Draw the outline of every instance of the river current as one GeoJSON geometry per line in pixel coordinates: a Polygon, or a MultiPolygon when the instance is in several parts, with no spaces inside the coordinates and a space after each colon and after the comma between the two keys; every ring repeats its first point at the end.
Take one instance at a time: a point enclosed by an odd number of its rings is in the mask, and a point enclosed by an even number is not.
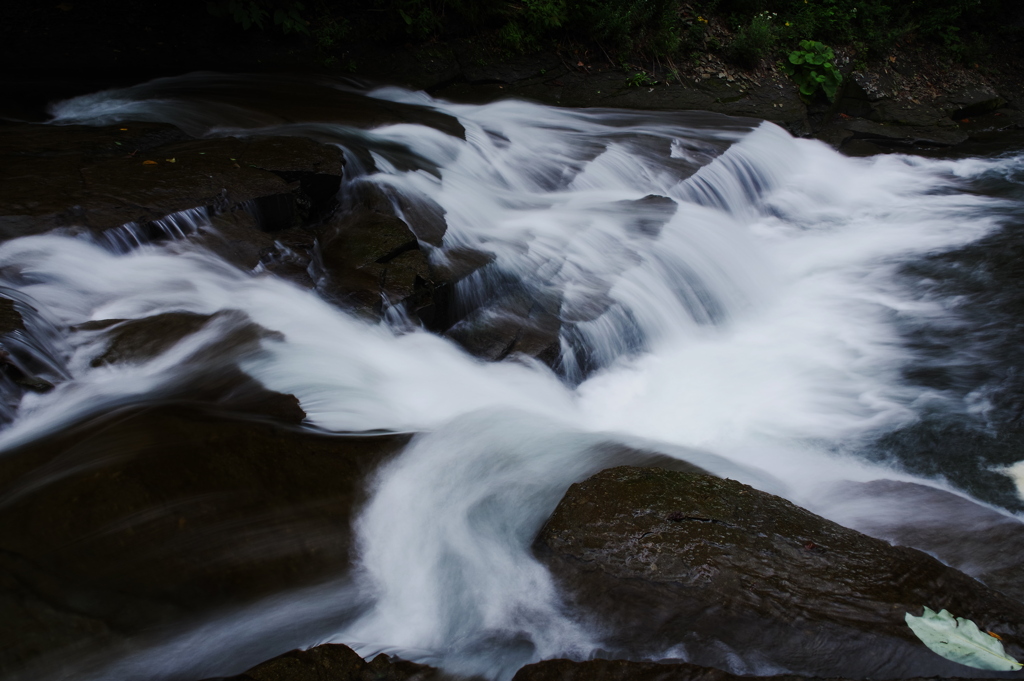
{"type": "MultiPolygon", "coordinates": [[[[414,326],[397,310],[371,325],[282,280],[239,270],[180,238],[134,245],[60,234],[21,238],[0,245],[0,269],[19,273],[4,284],[60,329],[96,319],[130,319],[171,311],[240,310],[277,333],[242,368],[266,387],[298,397],[312,427],[339,432],[388,431],[416,433],[408,449],[376,475],[370,500],[357,521],[359,569],[350,579],[273,599],[175,632],[105,666],[95,678],[126,678],[145,668],[148,678],[196,678],[240,671],[269,640],[282,648],[336,640],[367,656],[382,651],[456,671],[506,679],[523,663],[555,657],[587,657],[600,650],[600,636],[573,619],[529,544],[568,486],[611,464],[601,453],[609,443],[668,455],[778,495],[847,526],[921,547],[975,574],[994,565],[958,562],[954,545],[987,543],[976,518],[1024,519],[1024,356],[1015,337],[1024,322],[1024,288],[1009,257],[1024,245],[1024,154],[949,160],[897,154],[849,159],[817,140],[797,139],[771,123],[708,114],[559,109],[520,101],[458,105],[394,87],[372,90],[368,97],[428,106],[460,120],[465,140],[421,124],[389,125],[366,131],[335,124],[267,121],[246,108],[166,96],[154,86],[80,97],[56,105],[54,124],[160,119],[201,135],[300,134],[343,146],[347,163],[342,193],[354,183],[372,183],[435,202],[444,209],[448,232],[434,259],[461,247],[493,254],[493,265],[461,282],[456,299],[469,307],[480,292],[508,285],[560,305],[562,354],[555,369],[526,357],[483,363],[447,339],[414,326]],[[672,199],[677,207],[667,219],[653,221],[631,202],[653,195],[672,199]],[[888,482],[913,482],[936,493],[903,494],[888,482]],[[977,509],[977,515],[949,513],[951,499],[977,509]]],[[[53,349],[69,379],[48,394],[27,396],[0,440],[7,449],[107,409],[151,398],[177,377],[180,359],[218,340],[216,325],[147,364],[92,367],[92,336],[73,333],[53,349]]],[[[1023,555],[990,558],[1020,564],[1023,555]]]]}

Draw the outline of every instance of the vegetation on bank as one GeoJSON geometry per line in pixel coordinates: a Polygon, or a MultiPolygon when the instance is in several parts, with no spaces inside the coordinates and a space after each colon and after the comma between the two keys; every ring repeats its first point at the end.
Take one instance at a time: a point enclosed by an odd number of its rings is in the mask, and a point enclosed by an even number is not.
{"type": "Polygon", "coordinates": [[[570,42],[591,45],[612,55],[662,59],[684,59],[694,52],[717,51],[733,61],[751,66],[796,48],[801,40],[813,40],[829,45],[848,45],[865,57],[881,54],[898,41],[910,38],[940,45],[953,56],[969,60],[991,48],[993,42],[1012,45],[1024,36],[1024,6],[1017,0],[725,0],[694,2],[682,0],[500,0],[484,3],[473,0],[215,0],[207,4],[210,13],[231,18],[247,28],[306,33],[327,52],[352,40],[399,40],[420,42],[489,33],[509,52],[520,52],[570,42]]]}

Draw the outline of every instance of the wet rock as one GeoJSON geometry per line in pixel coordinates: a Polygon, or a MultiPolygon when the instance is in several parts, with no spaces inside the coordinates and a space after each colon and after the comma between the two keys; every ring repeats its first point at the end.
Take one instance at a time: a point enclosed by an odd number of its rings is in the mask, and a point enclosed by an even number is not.
{"type": "Polygon", "coordinates": [[[320,185],[339,186],[343,160],[340,150],[302,137],[220,138],[193,140],[173,126],[131,122],[107,127],[30,125],[0,126],[0,177],[6,188],[0,203],[0,238],[11,238],[67,226],[82,226],[101,231],[131,222],[145,224],[181,210],[207,206],[220,213],[239,203],[252,202],[283,206],[288,219],[272,228],[286,228],[323,210],[324,196],[330,192],[320,185]],[[310,198],[311,191],[319,201],[310,198]]]}
{"type": "Polygon", "coordinates": [[[821,131],[818,136],[831,141],[830,135],[840,140],[844,145],[849,141],[862,141],[885,147],[916,147],[921,146],[944,147],[957,145],[967,140],[970,135],[955,127],[917,126],[882,123],[860,118],[836,119],[831,124],[832,128],[821,131]]]}
{"type": "Polygon", "coordinates": [[[499,361],[516,354],[535,358],[556,369],[561,349],[560,338],[561,322],[557,315],[557,308],[524,295],[511,295],[499,299],[486,306],[477,309],[451,327],[445,334],[475,356],[490,361],[499,361]]]}
{"type": "Polygon", "coordinates": [[[306,650],[294,650],[274,658],[235,676],[206,681],[444,681],[455,678],[434,668],[381,654],[366,662],[349,647],[338,644],[325,644],[306,650]]]}
{"type": "Polygon", "coordinates": [[[923,646],[904,623],[905,612],[920,613],[922,605],[946,609],[1004,637],[1008,653],[1020,657],[1024,640],[1024,606],[918,551],[889,544],[827,521],[786,501],[734,481],[684,473],[625,467],[610,469],[571,487],[537,539],[535,549],[583,615],[605,635],[605,647],[633,656],[682,657],[695,664],[735,669],[737,653],[747,662],[749,672],[761,668],[783,668],[807,675],[885,678],[962,674],[965,669],[936,655],[923,646]]]}
{"type": "Polygon", "coordinates": [[[46,573],[37,565],[16,554],[0,550],[0,640],[4,640],[4,646],[0,648],[0,673],[5,675],[18,669],[25,660],[40,659],[57,651],[70,652],[76,648],[82,649],[116,644],[123,639],[100,619],[80,614],[74,604],[88,597],[87,590],[46,573]]]}
{"type": "Polygon", "coordinates": [[[161,403],[114,410],[5,453],[0,462],[0,626],[20,633],[5,640],[1,656],[4,673],[23,668],[34,660],[72,646],[89,648],[217,608],[245,603],[269,594],[343,575],[351,563],[352,519],[365,498],[365,477],[404,446],[407,436],[345,437],[310,433],[203,404],[161,403]]]}
{"type": "Polygon", "coordinates": [[[16,308],[14,301],[8,298],[0,297],[0,336],[8,334],[18,330],[25,331],[23,318],[16,308]]]}
{"type": "Polygon", "coordinates": [[[940,104],[951,119],[959,120],[984,114],[998,109],[1007,104],[1006,100],[997,93],[995,89],[986,84],[980,84],[950,94],[940,100],[940,104]]]}
{"type": "Polygon", "coordinates": [[[351,91],[343,81],[298,75],[240,74],[203,72],[159,79],[117,91],[117,95],[126,99],[144,100],[170,98],[195,107],[194,120],[183,119],[182,126],[187,123],[196,126],[186,130],[197,135],[207,133],[212,126],[228,124],[242,128],[256,128],[295,123],[329,123],[366,129],[402,123],[415,123],[432,127],[452,136],[463,137],[465,132],[457,118],[423,106],[389,101],[351,91]],[[212,114],[210,104],[219,105],[212,114]]]}
{"type": "Polygon", "coordinates": [[[200,351],[203,361],[229,358],[256,349],[259,340],[272,337],[280,338],[280,334],[273,333],[251,322],[245,314],[237,311],[223,311],[210,315],[204,315],[188,312],[171,312],[133,320],[100,320],[80,325],[80,330],[105,329],[106,350],[91,361],[92,366],[122,363],[139,363],[150,360],[165,352],[185,338],[196,333],[214,322],[220,322],[223,326],[219,331],[215,349],[205,348],[200,351]]]}
{"type": "Polygon", "coordinates": [[[447,228],[444,209],[438,204],[422,194],[411,195],[385,184],[363,181],[357,181],[348,185],[343,200],[343,210],[352,213],[366,210],[401,219],[422,243],[441,248],[447,228]]]}
{"type": "Polygon", "coordinates": [[[1024,603],[1024,586],[1020,582],[1020,575],[1024,573],[1024,524],[1021,520],[947,491],[918,484],[888,480],[878,480],[865,483],[844,483],[830,493],[830,514],[845,525],[898,545],[914,547],[926,552],[1001,592],[1024,603]],[[912,508],[916,510],[910,518],[901,513],[893,512],[897,508],[912,508]]]}
{"type": "Polygon", "coordinates": [[[258,220],[252,212],[241,210],[231,210],[215,216],[211,219],[212,230],[204,230],[189,240],[198,243],[245,271],[251,271],[260,263],[262,258],[275,247],[275,237],[269,233],[260,230],[258,220]]]}
{"type": "Polygon", "coordinates": [[[0,423],[12,420],[26,391],[45,393],[53,389],[56,383],[66,376],[61,359],[52,353],[57,330],[39,316],[36,310],[23,300],[0,296],[0,423]]]}
{"type": "MultiPolygon", "coordinates": [[[[836,677],[826,679],[789,675],[758,676],[733,674],[721,670],[684,663],[637,662],[622,660],[591,660],[582,662],[559,659],[545,661],[525,666],[517,672],[512,681],[760,681],[847,681],[836,677]]],[[[906,681],[925,681],[918,678],[906,681]]]]}
{"type": "Polygon", "coordinates": [[[430,276],[433,286],[429,300],[418,306],[415,314],[427,329],[436,333],[444,333],[467,315],[457,291],[461,282],[491,263],[495,260],[494,254],[470,248],[457,247],[443,250],[439,249],[432,252],[430,262],[430,276]]]}
{"type": "Polygon", "coordinates": [[[945,128],[954,128],[955,124],[943,111],[929,104],[885,99],[872,104],[866,117],[871,120],[889,125],[945,128]]]}
{"type": "Polygon", "coordinates": [[[536,86],[522,94],[529,96],[545,95],[542,100],[569,106],[608,106],[652,110],[704,110],[739,117],[759,118],[775,122],[797,135],[809,132],[806,107],[800,99],[798,89],[789,80],[772,80],[762,83],[747,85],[718,78],[709,78],[696,83],[664,85],[645,87],[628,87],[626,73],[615,70],[602,73],[566,77],[563,85],[546,91],[536,86]]]}
{"type": "Polygon", "coordinates": [[[320,290],[344,306],[370,317],[378,317],[386,305],[397,305],[421,290],[425,292],[431,287],[427,255],[421,251],[416,236],[404,221],[396,217],[374,211],[363,210],[356,213],[338,217],[321,232],[320,251],[325,277],[320,290]]]}
{"type": "Polygon", "coordinates": [[[167,397],[179,396],[212,404],[251,415],[271,418],[280,423],[300,424],[306,416],[296,397],[265,389],[236,366],[240,358],[258,352],[260,340],[271,338],[279,339],[281,335],[254,324],[244,313],[228,310],[209,315],[186,312],[171,312],[133,320],[100,320],[78,325],[80,331],[98,330],[106,349],[91,361],[91,366],[147,362],[170,350],[187,338],[206,330],[208,337],[191,348],[189,353],[177,360],[183,371],[183,380],[166,385],[163,390],[167,397]]]}
{"type": "Polygon", "coordinates": [[[678,209],[677,202],[667,197],[655,195],[647,195],[641,199],[629,201],[619,201],[614,204],[614,208],[634,217],[632,221],[626,225],[627,229],[635,233],[657,238],[666,223],[674,216],[678,209]]]}

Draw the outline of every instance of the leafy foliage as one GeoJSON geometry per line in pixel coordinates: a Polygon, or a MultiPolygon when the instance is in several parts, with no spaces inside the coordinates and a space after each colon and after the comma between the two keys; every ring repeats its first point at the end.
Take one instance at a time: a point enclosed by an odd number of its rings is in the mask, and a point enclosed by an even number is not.
{"type": "Polygon", "coordinates": [[[798,49],[790,53],[787,61],[783,63],[783,68],[798,85],[802,96],[809,99],[821,90],[830,101],[834,99],[843,76],[833,63],[834,54],[831,48],[817,41],[801,40],[798,49]]]}
{"type": "Polygon", "coordinates": [[[645,71],[639,70],[626,80],[627,86],[632,87],[652,86],[658,84],[658,81],[645,71]]]}
{"type": "Polygon", "coordinates": [[[207,7],[209,13],[215,16],[228,16],[247,30],[253,27],[263,29],[266,21],[271,17],[274,25],[280,27],[284,33],[309,33],[306,21],[301,14],[305,8],[303,4],[295,0],[216,0],[208,2],[207,7]]]}
{"type": "Polygon", "coordinates": [[[945,610],[936,613],[926,606],[923,615],[918,618],[907,612],[905,621],[917,637],[932,651],[950,660],[973,668],[998,671],[1017,671],[1023,669],[1024,665],[1006,654],[1002,644],[998,638],[981,631],[973,621],[963,618],[954,618],[952,614],[945,610]]]}
{"type": "MultiPolygon", "coordinates": [[[[710,51],[746,66],[754,66],[773,55],[779,44],[795,44],[802,39],[849,47],[858,60],[882,56],[898,41],[910,38],[944,46],[952,57],[974,60],[991,53],[989,45],[994,38],[1006,44],[1024,43],[1024,4],[1017,0],[759,0],[711,0],[700,4],[682,0],[499,0],[484,3],[473,0],[342,0],[283,0],[213,0],[208,3],[210,12],[233,20],[243,27],[266,30],[276,27],[286,33],[307,33],[324,49],[344,51],[343,41],[433,41],[482,37],[494,49],[516,52],[566,47],[608,55],[609,59],[651,64],[650,70],[675,69],[673,59],[697,60],[710,51]],[[725,26],[735,27],[731,41],[721,28],[725,26]]],[[[813,91],[832,92],[832,75],[826,67],[818,73],[825,81],[798,74],[813,91]]]]}
{"type": "Polygon", "coordinates": [[[755,66],[763,59],[769,56],[776,43],[775,27],[772,22],[777,18],[777,14],[766,10],[755,15],[749,24],[739,29],[731,45],[732,50],[737,61],[747,66],[755,66]]]}

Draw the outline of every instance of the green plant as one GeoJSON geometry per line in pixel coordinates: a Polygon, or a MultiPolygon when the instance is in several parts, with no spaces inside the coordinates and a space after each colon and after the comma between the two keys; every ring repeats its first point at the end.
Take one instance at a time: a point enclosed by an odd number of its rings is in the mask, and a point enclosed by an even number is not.
{"type": "Polygon", "coordinates": [[[769,56],[776,43],[775,29],[772,22],[778,14],[767,11],[762,11],[754,16],[748,25],[741,27],[732,42],[731,48],[736,60],[745,65],[751,67],[755,66],[763,59],[769,56]]]}
{"type": "Polygon", "coordinates": [[[820,90],[830,101],[834,100],[843,76],[833,63],[834,53],[831,48],[817,41],[803,40],[799,44],[799,49],[792,51],[783,63],[783,69],[797,84],[803,97],[810,99],[820,90]]]}
{"type": "Polygon", "coordinates": [[[653,78],[646,71],[638,70],[630,77],[626,81],[627,86],[632,87],[652,86],[657,84],[659,82],[653,78]]]}
{"type": "Polygon", "coordinates": [[[342,45],[349,34],[351,30],[351,26],[345,18],[332,18],[328,17],[320,20],[312,32],[314,43],[317,49],[323,51],[334,49],[342,45]]]}
{"type": "Polygon", "coordinates": [[[301,14],[305,8],[303,3],[293,0],[214,0],[207,3],[207,11],[214,16],[231,18],[247,30],[254,26],[262,30],[268,18],[285,33],[309,33],[306,21],[301,14]]]}

